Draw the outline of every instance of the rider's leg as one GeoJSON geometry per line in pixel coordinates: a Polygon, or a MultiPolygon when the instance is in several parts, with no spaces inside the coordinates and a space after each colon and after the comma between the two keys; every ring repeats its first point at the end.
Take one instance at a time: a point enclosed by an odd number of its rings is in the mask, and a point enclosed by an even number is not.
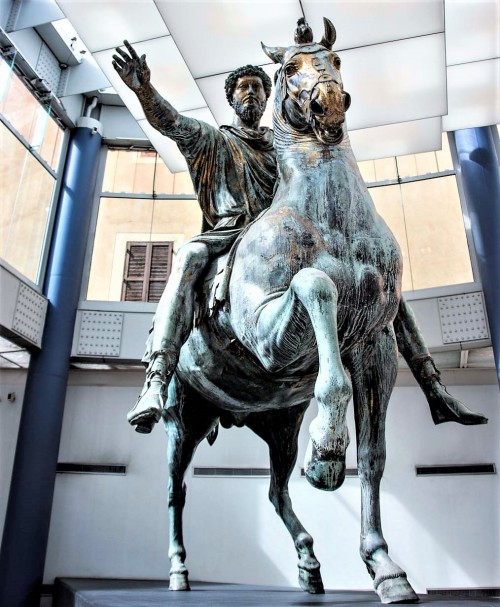
{"type": "Polygon", "coordinates": [[[448,393],[445,386],[440,382],[440,374],[425,344],[410,306],[401,298],[398,314],[393,323],[397,339],[398,349],[406,361],[425,395],[428,402],[433,420],[435,424],[451,421],[466,425],[473,425],[487,423],[488,419],[482,415],[471,411],[462,403],[448,393]]]}
{"type": "Polygon", "coordinates": [[[137,402],[127,417],[130,424],[136,426],[137,432],[149,433],[154,425],[160,419],[166,395],[166,390],[176,366],[181,348],[187,339],[193,323],[194,307],[194,290],[196,283],[209,261],[209,251],[205,244],[197,242],[184,245],[178,252],[173,269],[156,311],[153,333],[151,337],[151,351],[143,390],[137,402]]]}

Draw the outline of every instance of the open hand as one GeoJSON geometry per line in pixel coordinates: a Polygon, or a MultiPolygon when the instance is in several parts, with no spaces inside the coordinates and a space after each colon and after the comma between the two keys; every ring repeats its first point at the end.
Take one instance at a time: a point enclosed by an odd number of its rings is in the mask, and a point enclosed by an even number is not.
{"type": "Polygon", "coordinates": [[[115,48],[118,54],[114,54],[112,63],[114,68],[128,87],[132,90],[137,93],[146,85],[150,83],[150,70],[146,62],[146,54],[139,57],[128,41],[124,40],[124,44],[128,50],[129,54],[119,48],[115,48]]]}

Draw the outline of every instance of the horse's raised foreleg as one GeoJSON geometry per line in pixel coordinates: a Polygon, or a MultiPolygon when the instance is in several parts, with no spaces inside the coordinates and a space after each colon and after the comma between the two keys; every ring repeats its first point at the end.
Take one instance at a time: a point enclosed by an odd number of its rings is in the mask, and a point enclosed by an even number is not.
{"type": "Polygon", "coordinates": [[[344,370],[341,359],[337,335],[337,289],[334,283],[324,272],[309,267],[298,272],[292,280],[289,289],[281,296],[265,305],[260,314],[256,331],[257,339],[254,349],[267,370],[278,370],[300,358],[311,336],[316,339],[319,361],[319,369],[314,392],[318,406],[318,414],[310,426],[310,441],[305,461],[305,471],[308,481],[318,489],[333,490],[342,485],[345,475],[345,452],[349,442],[345,419],[346,409],[352,394],[351,383],[344,370]]]}
{"type": "Polygon", "coordinates": [[[213,407],[204,401],[200,397],[194,396],[190,390],[182,384],[175,374],[173,380],[170,384],[168,403],[163,415],[165,427],[168,437],[168,498],[169,520],[169,557],[171,562],[170,577],[170,590],[190,590],[188,579],[188,571],[185,565],[186,552],[183,540],[182,511],[185,503],[186,489],[184,482],[184,476],[198,445],[218,423],[218,418],[213,407]]]}
{"type": "Polygon", "coordinates": [[[362,509],[360,553],[374,582],[374,587],[383,603],[415,602],[419,600],[408,581],[405,572],[389,558],[387,544],[382,533],[380,511],[380,484],[385,464],[385,422],[387,407],[397,374],[397,353],[394,333],[391,326],[385,329],[368,344],[352,353],[348,365],[350,370],[353,387],[358,451],[358,471],[361,487],[362,509]]]}
{"type": "Polygon", "coordinates": [[[288,490],[288,482],[297,458],[297,450],[298,436],[304,413],[309,403],[290,408],[267,411],[250,415],[245,421],[246,425],[250,428],[268,444],[269,448],[271,468],[271,476],[269,498],[292,537],[299,559],[299,583],[302,589],[310,593],[324,593],[323,585],[320,572],[320,565],[314,554],[313,547],[313,540],[294,512],[288,490]]]}

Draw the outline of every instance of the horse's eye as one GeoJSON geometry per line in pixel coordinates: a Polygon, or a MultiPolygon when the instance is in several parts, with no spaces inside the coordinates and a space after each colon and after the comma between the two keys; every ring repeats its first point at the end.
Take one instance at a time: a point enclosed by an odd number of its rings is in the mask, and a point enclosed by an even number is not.
{"type": "Polygon", "coordinates": [[[334,66],[338,69],[340,69],[341,65],[341,61],[339,57],[335,57],[334,60],[334,66]]]}
{"type": "Polygon", "coordinates": [[[294,75],[295,74],[297,70],[296,66],[292,64],[293,65],[287,65],[285,68],[285,74],[290,77],[294,75]]]}

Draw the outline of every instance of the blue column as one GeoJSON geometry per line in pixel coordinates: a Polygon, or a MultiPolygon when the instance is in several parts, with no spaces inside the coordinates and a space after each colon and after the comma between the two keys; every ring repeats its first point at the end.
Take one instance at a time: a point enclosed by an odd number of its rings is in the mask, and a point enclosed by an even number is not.
{"type": "Polygon", "coordinates": [[[490,127],[483,127],[456,131],[454,135],[461,175],[470,216],[472,231],[489,322],[497,372],[500,381],[500,182],[499,162],[490,127]]]}
{"type": "Polygon", "coordinates": [[[101,135],[93,129],[79,127],[72,132],[63,178],[44,291],[49,301],[41,351],[32,354],[28,375],[17,443],[0,557],[0,605],[7,607],[39,607],[55,482],[56,471],[76,312],[79,299],[101,140],[101,135]]]}

